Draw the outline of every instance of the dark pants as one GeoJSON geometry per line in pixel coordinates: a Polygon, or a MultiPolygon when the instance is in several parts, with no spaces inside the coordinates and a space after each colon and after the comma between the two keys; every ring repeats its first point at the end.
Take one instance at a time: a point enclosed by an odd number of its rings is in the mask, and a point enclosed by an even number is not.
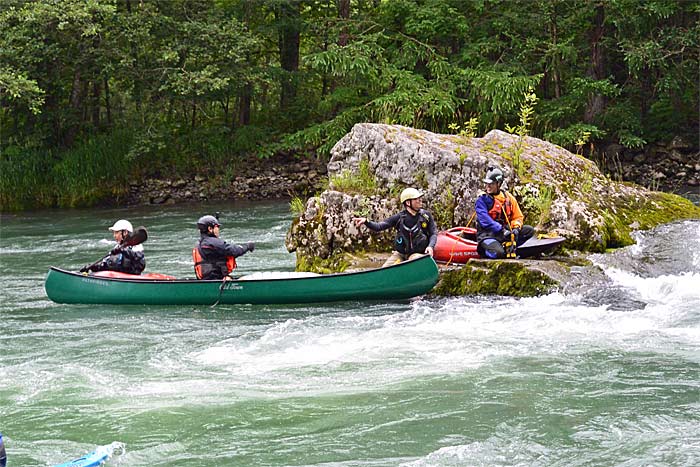
{"type": "MultiPolygon", "coordinates": [[[[504,238],[501,234],[496,237],[487,237],[480,241],[477,247],[477,251],[482,258],[493,259],[501,259],[506,257],[506,252],[502,243],[510,241],[510,238],[504,238]]],[[[528,225],[523,225],[516,240],[516,245],[520,246],[533,236],[535,232],[534,228],[528,225]]]]}

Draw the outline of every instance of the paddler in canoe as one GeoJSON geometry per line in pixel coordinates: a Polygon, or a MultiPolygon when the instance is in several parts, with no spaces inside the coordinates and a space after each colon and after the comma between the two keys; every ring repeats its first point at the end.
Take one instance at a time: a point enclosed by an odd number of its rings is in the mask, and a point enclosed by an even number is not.
{"type": "Polygon", "coordinates": [[[210,215],[204,215],[197,222],[197,226],[200,232],[200,238],[192,251],[195,273],[198,279],[232,280],[229,275],[236,267],[236,258],[248,252],[254,251],[256,245],[252,242],[248,242],[244,245],[230,244],[220,238],[220,229],[221,225],[217,217],[210,215]]]}
{"type": "Polygon", "coordinates": [[[422,208],[422,198],[424,194],[415,188],[406,188],[401,192],[400,201],[404,210],[380,222],[373,222],[364,217],[358,217],[352,218],[358,228],[363,225],[373,232],[383,231],[394,227],[397,232],[392,253],[382,267],[390,266],[424,254],[433,255],[438,233],[436,224],[431,214],[422,208]]]}
{"type": "Polygon", "coordinates": [[[80,269],[81,273],[104,271],[112,271],[125,273],[129,274],[140,275],[145,268],[145,256],[142,244],[147,238],[147,234],[145,229],[141,226],[135,233],[132,224],[127,220],[122,219],[115,222],[109,229],[118,245],[110,251],[106,256],[94,263],[87,265],[80,269]]]}
{"type": "Polygon", "coordinates": [[[475,203],[475,210],[477,225],[477,251],[482,258],[494,259],[507,258],[515,258],[517,254],[517,247],[523,244],[535,234],[534,227],[524,224],[524,217],[517,201],[513,195],[501,188],[504,177],[502,170],[497,167],[489,167],[483,180],[486,184],[486,192],[478,197],[475,203]]]}

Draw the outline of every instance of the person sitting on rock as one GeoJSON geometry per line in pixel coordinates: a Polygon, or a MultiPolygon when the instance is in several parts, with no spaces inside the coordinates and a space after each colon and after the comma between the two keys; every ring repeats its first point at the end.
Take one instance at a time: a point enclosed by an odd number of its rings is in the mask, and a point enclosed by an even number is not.
{"type": "Polygon", "coordinates": [[[425,254],[432,256],[437,239],[437,226],[431,214],[422,208],[422,198],[424,194],[415,188],[406,188],[401,192],[400,201],[404,210],[380,222],[373,222],[364,217],[352,218],[357,227],[364,225],[372,231],[377,232],[393,228],[397,229],[397,234],[394,244],[394,250],[383,266],[384,267],[396,264],[409,259],[425,254]]]}
{"type": "Polygon", "coordinates": [[[477,227],[477,251],[482,258],[497,259],[508,257],[515,257],[518,246],[523,244],[534,235],[534,228],[528,225],[524,225],[524,217],[514,196],[500,188],[504,178],[502,171],[496,167],[489,167],[483,180],[486,184],[486,192],[478,197],[475,204],[477,227]]]}
{"type": "Polygon", "coordinates": [[[248,252],[254,251],[255,245],[252,241],[244,245],[230,244],[220,238],[220,224],[216,216],[206,215],[197,220],[197,226],[201,234],[200,239],[192,251],[195,272],[198,279],[213,280],[231,280],[229,275],[236,267],[236,258],[248,252]]]}

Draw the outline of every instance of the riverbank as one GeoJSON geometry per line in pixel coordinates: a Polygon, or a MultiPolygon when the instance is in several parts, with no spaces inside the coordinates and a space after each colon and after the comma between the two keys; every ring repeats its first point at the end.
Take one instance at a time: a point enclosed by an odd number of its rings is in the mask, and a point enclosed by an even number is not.
{"type": "Polygon", "coordinates": [[[649,145],[643,149],[628,149],[616,144],[607,145],[594,159],[603,172],[620,181],[631,182],[649,189],[682,195],[700,195],[700,153],[694,145],[680,137],[674,137],[669,143],[649,145]]]}
{"type": "Polygon", "coordinates": [[[291,156],[280,155],[266,159],[250,158],[236,162],[235,176],[223,176],[210,177],[197,174],[187,178],[150,179],[130,185],[126,203],[130,205],[150,205],[173,204],[196,201],[218,201],[236,199],[257,200],[311,196],[322,189],[327,179],[326,162],[316,159],[297,159],[291,156]]]}

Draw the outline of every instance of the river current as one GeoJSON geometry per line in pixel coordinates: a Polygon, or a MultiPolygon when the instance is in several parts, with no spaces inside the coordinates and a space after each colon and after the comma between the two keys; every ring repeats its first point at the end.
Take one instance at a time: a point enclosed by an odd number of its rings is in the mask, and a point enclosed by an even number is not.
{"type": "Polygon", "coordinates": [[[240,272],[294,270],[294,255],[287,253],[283,242],[292,218],[285,203],[269,203],[172,206],[126,210],[55,210],[3,216],[0,228],[0,372],[0,429],[7,449],[8,466],[46,466],[65,462],[105,444],[116,448],[107,466],[691,466],[700,465],[700,220],[677,222],[636,234],[636,245],[592,258],[612,281],[604,289],[569,295],[555,293],[537,298],[465,297],[378,304],[353,302],[308,306],[165,306],[59,305],[47,300],[42,283],[51,264],[73,270],[96,260],[113,246],[108,228],[119,217],[148,228],[147,271],[193,277],[190,252],[197,237],[195,221],[201,215],[221,210],[222,237],[232,242],[256,241],[256,250],[238,259],[240,272]]]}

